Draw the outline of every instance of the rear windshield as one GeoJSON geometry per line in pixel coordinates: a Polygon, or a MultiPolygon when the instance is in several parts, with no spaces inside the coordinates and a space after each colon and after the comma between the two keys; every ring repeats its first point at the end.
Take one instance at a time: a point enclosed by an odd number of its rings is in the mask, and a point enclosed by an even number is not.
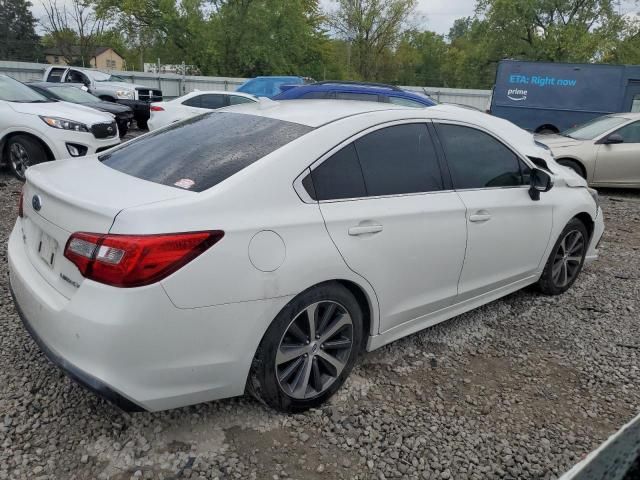
{"type": "Polygon", "coordinates": [[[109,167],[138,178],[169,186],[201,192],[223,181],[263,157],[310,131],[312,127],[264,117],[226,112],[213,112],[177,123],[169,127],[128,142],[99,156],[99,160],[109,167]]]}

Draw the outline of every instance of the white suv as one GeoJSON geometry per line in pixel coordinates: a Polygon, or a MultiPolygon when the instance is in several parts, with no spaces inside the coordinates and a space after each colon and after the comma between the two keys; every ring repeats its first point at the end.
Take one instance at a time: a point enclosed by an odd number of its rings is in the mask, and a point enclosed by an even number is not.
{"type": "Polygon", "coordinates": [[[4,75],[0,75],[0,164],[7,164],[18,178],[23,180],[27,167],[46,161],[71,157],[80,157],[93,154],[107,149],[120,143],[117,125],[113,116],[90,108],[65,102],[50,100],[19,82],[4,75]]]}

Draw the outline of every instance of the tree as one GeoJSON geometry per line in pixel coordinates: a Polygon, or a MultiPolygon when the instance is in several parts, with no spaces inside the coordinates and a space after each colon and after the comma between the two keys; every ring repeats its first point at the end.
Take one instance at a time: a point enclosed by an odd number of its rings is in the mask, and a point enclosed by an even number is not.
{"type": "Polygon", "coordinates": [[[349,63],[353,63],[357,74],[364,79],[377,79],[383,59],[390,51],[395,48],[404,30],[410,17],[415,11],[416,0],[336,0],[337,8],[327,13],[327,22],[330,28],[341,38],[347,41],[350,48],[349,63]]]}
{"type": "Polygon", "coordinates": [[[31,2],[23,0],[0,0],[0,59],[6,60],[29,61],[33,61],[37,59],[40,50],[39,45],[39,38],[35,31],[35,27],[36,21],[29,10],[31,2]]]}
{"type": "Polygon", "coordinates": [[[59,49],[62,55],[68,63],[73,64],[78,63],[83,66],[89,66],[97,45],[96,40],[102,33],[106,22],[97,16],[93,6],[86,0],[77,0],[65,1],[59,4],[57,0],[44,0],[42,4],[45,11],[45,18],[42,25],[49,37],[52,44],[59,49]]]}
{"type": "Polygon", "coordinates": [[[500,52],[504,57],[523,58],[532,60],[581,62],[602,60],[615,46],[624,25],[623,18],[617,13],[616,0],[478,0],[477,13],[486,19],[492,49],[500,52]]]}
{"type": "Polygon", "coordinates": [[[430,31],[420,31],[413,29],[404,33],[395,52],[395,69],[397,77],[394,82],[401,85],[438,86],[447,86],[444,68],[448,58],[448,46],[443,36],[430,31]]]}

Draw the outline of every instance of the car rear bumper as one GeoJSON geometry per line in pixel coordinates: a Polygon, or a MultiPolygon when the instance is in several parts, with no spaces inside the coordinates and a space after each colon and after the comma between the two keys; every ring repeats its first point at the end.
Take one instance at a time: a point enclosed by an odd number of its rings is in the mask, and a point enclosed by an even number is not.
{"type": "Polygon", "coordinates": [[[49,359],[65,371],[75,380],[127,410],[163,410],[243,394],[249,369],[256,349],[268,325],[291,297],[249,302],[245,302],[191,309],[179,309],[173,305],[160,284],[131,289],[117,289],[85,279],[69,300],[53,288],[35,268],[26,254],[18,221],[9,239],[8,252],[10,284],[16,306],[26,328],[49,359]]]}

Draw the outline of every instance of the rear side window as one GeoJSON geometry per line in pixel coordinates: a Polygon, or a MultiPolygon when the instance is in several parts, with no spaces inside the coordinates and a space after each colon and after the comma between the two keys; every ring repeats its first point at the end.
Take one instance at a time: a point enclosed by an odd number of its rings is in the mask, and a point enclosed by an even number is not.
{"type": "Polygon", "coordinates": [[[493,137],[477,129],[457,125],[437,124],[438,135],[443,145],[455,189],[469,189],[516,186],[525,184],[521,165],[526,167],[511,150],[493,137]]]}
{"type": "Polygon", "coordinates": [[[201,108],[201,101],[202,95],[197,95],[187,99],[182,102],[182,105],[194,107],[201,108]]]}
{"type": "Polygon", "coordinates": [[[318,200],[328,200],[366,197],[366,191],[363,177],[358,158],[354,144],[349,144],[326,160],[312,171],[312,177],[315,194],[306,187],[312,197],[318,200]]]}
{"type": "Polygon", "coordinates": [[[404,124],[381,129],[360,138],[355,143],[363,174],[368,195],[373,196],[437,191],[443,189],[442,176],[439,168],[435,150],[426,124],[404,124]]]}
{"type": "Polygon", "coordinates": [[[344,148],[326,160],[312,171],[313,190],[306,179],[302,182],[309,194],[316,200],[329,200],[438,191],[443,189],[443,182],[434,147],[426,125],[422,124],[408,124],[383,128],[362,137],[344,148]]]}
{"type": "Polygon", "coordinates": [[[226,106],[226,100],[225,95],[217,94],[205,94],[201,96],[201,107],[209,109],[217,109],[226,106]]]}
{"type": "Polygon", "coordinates": [[[388,98],[390,103],[403,106],[414,107],[419,108],[423,108],[426,106],[425,105],[417,101],[401,97],[389,96],[388,98]]]}
{"type": "Polygon", "coordinates": [[[221,182],[260,159],[312,130],[309,126],[258,116],[226,112],[212,112],[206,115],[191,118],[121,145],[100,156],[99,160],[111,168],[144,180],[201,192],[221,182]]]}
{"type": "Polygon", "coordinates": [[[47,78],[48,83],[49,82],[54,82],[56,83],[61,82],[61,79],[65,69],[57,68],[52,68],[47,78]]]}

